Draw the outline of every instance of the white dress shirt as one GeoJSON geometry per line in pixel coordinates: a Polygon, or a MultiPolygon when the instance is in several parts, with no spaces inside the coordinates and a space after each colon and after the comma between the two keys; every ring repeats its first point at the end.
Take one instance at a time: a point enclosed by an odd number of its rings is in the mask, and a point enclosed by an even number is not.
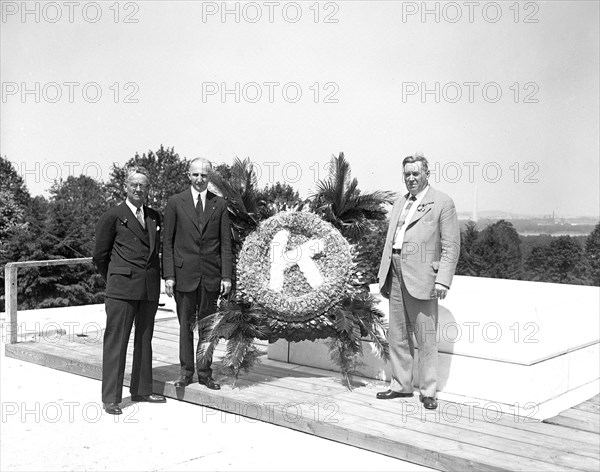
{"type": "MultiPolygon", "coordinates": [[[[404,223],[402,226],[397,227],[393,245],[393,249],[402,249],[403,240],[405,235],[406,229],[412,219],[413,216],[424,197],[429,187],[429,183],[423,190],[416,195],[416,201],[414,201],[405,218],[404,223]]],[[[401,214],[405,211],[410,201],[410,194],[406,201],[401,214]]]]}
{"type": "MultiPolygon", "coordinates": [[[[137,207],[127,199],[125,201],[128,207],[129,207],[133,214],[136,218],[137,220],[137,216],[136,214],[138,207],[137,207]]],[[[143,210],[143,205],[139,208],[141,209],[142,216],[145,220],[144,208],[143,210]]]]}
{"type": "Polygon", "coordinates": [[[201,207],[206,210],[206,203],[207,189],[202,192],[198,192],[193,186],[191,186],[191,190],[193,198],[194,203],[195,207],[197,205],[198,197],[200,197],[203,206],[201,207]]]}

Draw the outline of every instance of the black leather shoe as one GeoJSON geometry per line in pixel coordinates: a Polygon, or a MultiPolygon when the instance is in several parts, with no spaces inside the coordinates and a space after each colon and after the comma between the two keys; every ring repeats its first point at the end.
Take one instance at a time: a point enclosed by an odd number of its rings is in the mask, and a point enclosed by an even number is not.
{"type": "Polygon", "coordinates": [[[187,377],[183,375],[180,375],[174,382],[174,386],[177,387],[185,387],[191,384],[192,382],[192,377],[187,377]]]}
{"type": "Polygon", "coordinates": [[[376,394],[376,398],[381,399],[407,398],[412,397],[413,397],[413,393],[405,393],[401,392],[393,391],[390,389],[388,390],[383,392],[379,392],[376,394]]]}
{"type": "Polygon", "coordinates": [[[219,384],[214,382],[214,380],[210,377],[200,377],[198,381],[200,385],[201,384],[212,390],[220,390],[220,386],[219,384]]]}
{"type": "Polygon", "coordinates": [[[164,396],[156,394],[151,394],[147,395],[132,395],[130,399],[134,402],[141,402],[160,403],[164,403],[166,402],[166,398],[164,396]]]}
{"type": "Polygon", "coordinates": [[[421,395],[420,394],[419,399],[423,404],[424,408],[432,410],[436,409],[438,405],[437,400],[433,397],[425,397],[421,395]]]}
{"type": "Polygon", "coordinates": [[[118,404],[119,403],[104,403],[103,406],[106,413],[114,415],[121,415],[122,411],[118,404]]]}

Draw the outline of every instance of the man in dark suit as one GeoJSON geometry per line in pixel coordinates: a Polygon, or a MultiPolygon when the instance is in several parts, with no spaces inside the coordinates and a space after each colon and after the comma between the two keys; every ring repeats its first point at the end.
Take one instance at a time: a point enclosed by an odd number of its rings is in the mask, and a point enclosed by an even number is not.
{"type": "Polygon", "coordinates": [[[450,287],[458,260],[460,244],[459,227],[454,203],[449,196],[430,187],[428,183],[429,172],[427,160],[421,155],[407,156],[403,161],[403,176],[408,192],[396,201],[392,210],[378,276],[381,294],[390,301],[389,327],[388,336],[392,374],[390,389],[377,394],[378,399],[389,399],[413,396],[413,360],[414,356],[413,333],[417,340],[419,360],[418,364],[420,399],[426,409],[437,409],[437,377],[438,355],[437,346],[438,298],[444,299],[450,287]]]}
{"type": "Polygon", "coordinates": [[[103,345],[102,399],[106,413],[117,415],[123,413],[118,405],[121,401],[127,349],[132,326],[135,322],[134,350],[130,390],[132,401],[141,401],[157,403],[165,402],[165,397],[153,394],[152,357],[152,340],[154,324],[160,293],[160,270],[158,253],[160,242],[160,216],[156,211],[144,205],[148,192],[149,182],[147,170],[139,166],[129,169],[126,181],[126,201],[106,212],[100,219],[96,227],[96,236],[93,261],[106,283],[106,293],[105,306],[107,319],[103,345]]]}
{"type": "MultiPolygon", "coordinates": [[[[190,188],[170,198],[165,211],[163,254],[163,274],[167,295],[175,297],[177,313],[180,325],[179,355],[181,368],[179,377],[175,381],[175,387],[185,387],[191,383],[194,372],[194,334],[191,327],[194,322],[216,312],[219,294],[226,295],[231,290],[232,268],[232,251],[231,230],[227,204],[224,199],[207,190],[210,173],[212,169],[211,162],[203,158],[196,158],[190,163],[189,176],[191,183],[190,188]]],[[[195,366],[199,383],[210,389],[218,390],[221,386],[212,379],[211,358],[195,366]]],[[[203,332],[198,328],[199,341],[203,332]]]]}

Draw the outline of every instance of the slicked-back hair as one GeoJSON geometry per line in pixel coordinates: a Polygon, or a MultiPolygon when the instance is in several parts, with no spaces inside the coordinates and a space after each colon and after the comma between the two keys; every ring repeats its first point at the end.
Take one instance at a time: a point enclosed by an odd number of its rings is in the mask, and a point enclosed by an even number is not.
{"type": "Polygon", "coordinates": [[[128,167],[126,171],[126,181],[128,181],[133,175],[137,174],[141,174],[145,176],[150,182],[150,176],[148,171],[145,167],[136,165],[135,165],[128,167]]]}
{"type": "Polygon", "coordinates": [[[405,165],[409,163],[421,162],[421,167],[424,172],[428,172],[428,162],[427,160],[424,156],[420,155],[411,156],[413,155],[404,158],[402,164],[402,169],[404,170],[405,165]]]}

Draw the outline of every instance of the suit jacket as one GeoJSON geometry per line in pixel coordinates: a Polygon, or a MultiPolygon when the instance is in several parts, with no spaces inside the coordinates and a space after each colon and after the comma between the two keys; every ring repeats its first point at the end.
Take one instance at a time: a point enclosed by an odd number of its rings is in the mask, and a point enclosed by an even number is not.
{"type": "Polygon", "coordinates": [[[221,279],[232,279],[232,252],[231,229],[226,200],[208,191],[203,215],[200,221],[197,216],[190,188],[170,198],[165,209],[163,252],[163,275],[165,279],[174,277],[176,282],[175,290],[189,292],[196,290],[201,281],[208,291],[219,291],[221,279]]]}
{"type": "Polygon", "coordinates": [[[159,256],[160,234],[160,215],[155,210],[144,206],[146,229],[145,231],[125,202],[107,211],[100,219],[96,227],[96,238],[93,256],[93,261],[106,283],[106,297],[130,300],[158,300],[160,295],[160,265],[159,256]]]}
{"type": "MultiPolygon", "coordinates": [[[[417,299],[429,300],[436,281],[450,288],[458,260],[460,249],[460,233],[456,211],[453,201],[449,196],[430,187],[421,201],[408,224],[404,237],[401,255],[401,270],[405,285],[409,293],[417,299]]],[[[396,201],[392,210],[385,244],[381,260],[378,276],[380,291],[385,296],[389,296],[389,283],[388,276],[391,264],[393,239],[397,225],[408,196],[408,193],[396,201]]]]}

